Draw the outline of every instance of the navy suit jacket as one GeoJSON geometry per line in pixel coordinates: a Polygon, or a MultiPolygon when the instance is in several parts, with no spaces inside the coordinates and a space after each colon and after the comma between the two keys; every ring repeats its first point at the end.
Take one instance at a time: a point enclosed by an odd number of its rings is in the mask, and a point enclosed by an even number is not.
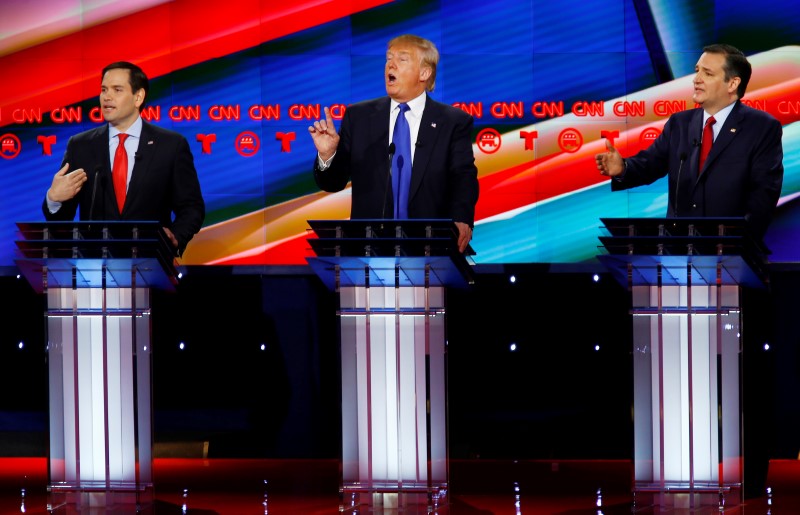
{"type": "Polygon", "coordinates": [[[62,164],[69,163],[70,170],[83,168],[89,178],[76,197],[63,203],[57,213],[50,213],[45,200],[43,210],[46,220],[73,220],[79,208],[81,220],[108,220],[157,221],[172,231],[179,243],[178,250],[182,251],[191,238],[200,230],[205,216],[205,207],[191,152],[187,141],[182,135],[153,125],[143,121],[141,136],[123,210],[119,212],[111,176],[108,124],[78,134],[70,138],[62,164]],[[96,197],[92,208],[92,194],[96,187],[96,197]]]}
{"type": "MultiPolygon", "coordinates": [[[[473,225],[475,208],[478,197],[477,170],[472,149],[473,118],[462,110],[435,101],[427,97],[418,134],[412,169],[408,210],[409,218],[448,219],[473,225]]],[[[342,120],[339,133],[340,141],[335,155],[328,169],[321,171],[315,158],[314,175],[318,186],[325,191],[341,191],[350,181],[352,186],[351,205],[351,219],[391,218],[394,211],[389,171],[389,137],[390,97],[383,97],[354,104],[348,107],[342,120]]]]}
{"type": "Polygon", "coordinates": [[[669,188],[667,217],[745,217],[755,237],[763,238],[779,200],[783,178],[782,126],[774,117],[762,111],[751,108],[737,101],[714,142],[701,174],[698,172],[699,156],[703,125],[703,110],[699,108],[676,113],[668,119],[661,134],[651,146],[626,160],[626,169],[622,180],[611,180],[612,190],[620,190],[651,183],[669,173],[669,188]]]}

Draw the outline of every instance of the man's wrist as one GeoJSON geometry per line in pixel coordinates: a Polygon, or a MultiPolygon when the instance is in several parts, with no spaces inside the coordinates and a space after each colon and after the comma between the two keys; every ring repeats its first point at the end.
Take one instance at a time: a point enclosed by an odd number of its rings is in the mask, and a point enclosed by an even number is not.
{"type": "Polygon", "coordinates": [[[323,171],[330,167],[331,162],[334,156],[335,156],[335,151],[329,158],[325,159],[318,153],[318,168],[323,171]]]}
{"type": "Polygon", "coordinates": [[[627,161],[624,157],[622,160],[622,172],[618,175],[614,177],[614,180],[621,182],[624,178],[626,174],[627,168],[627,161]]]}

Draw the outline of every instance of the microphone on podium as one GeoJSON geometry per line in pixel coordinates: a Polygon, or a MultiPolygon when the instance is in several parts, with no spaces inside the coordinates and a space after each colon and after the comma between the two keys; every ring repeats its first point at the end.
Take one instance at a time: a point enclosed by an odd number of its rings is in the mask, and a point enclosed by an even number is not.
{"type": "Polygon", "coordinates": [[[382,213],[382,218],[385,218],[385,212],[389,187],[391,183],[392,173],[392,163],[393,159],[396,149],[395,143],[393,142],[389,144],[387,152],[388,152],[388,165],[387,170],[386,183],[383,200],[382,213]]]}
{"type": "Polygon", "coordinates": [[[89,221],[93,221],[93,215],[95,204],[98,185],[100,178],[100,173],[102,170],[102,165],[97,165],[94,170],[93,184],[91,198],[90,202],[89,221]]]}
{"type": "Polygon", "coordinates": [[[686,152],[682,152],[679,157],[680,161],[679,167],[676,178],[675,195],[675,199],[673,207],[674,215],[678,217],[678,202],[680,181],[681,173],[683,165],[686,160],[688,156],[686,152]]]}

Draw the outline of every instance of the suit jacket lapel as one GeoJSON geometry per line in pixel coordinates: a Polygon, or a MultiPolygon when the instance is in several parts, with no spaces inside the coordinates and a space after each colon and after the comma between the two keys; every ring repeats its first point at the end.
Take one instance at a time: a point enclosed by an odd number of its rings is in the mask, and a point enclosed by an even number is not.
{"type": "Polygon", "coordinates": [[[385,143],[384,147],[388,152],[389,140],[389,125],[387,121],[390,115],[390,111],[391,101],[389,97],[385,97],[385,101],[379,102],[372,113],[369,121],[371,133],[375,135],[383,135],[382,138],[385,143]]]}
{"type": "Polygon", "coordinates": [[[697,185],[700,179],[699,166],[699,161],[703,124],[703,111],[701,107],[694,110],[690,121],[688,133],[689,137],[689,141],[691,145],[688,160],[683,172],[688,172],[686,179],[681,181],[683,184],[689,184],[692,189],[697,185]],[[691,181],[686,183],[686,180],[691,181]]]}
{"type": "Polygon", "coordinates": [[[158,143],[152,130],[148,123],[143,121],[140,137],[131,178],[127,192],[125,206],[127,208],[132,203],[136,201],[138,197],[147,193],[140,191],[145,180],[145,177],[149,170],[149,166],[155,152],[158,143]]]}
{"type": "MultiPolygon", "coordinates": [[[[95,172],[99,172],[98,177],[103,207],[103,217],[107,219],[118,219],[119,215],[116,205],[116,196],[114,191],[109,146],[109,130],[107,122],[94,135],[90,143],[94,162],[97,163],[95,170],[85,170],[87,174],[94,178],[95,172]]],[[[100,199],[97,200],[99,206],[100,199]]]]}
{"type": "MultiPolygon", "coordinates": [[[[92,150],[96,163],[102,163],[100,173],[110,173],[111,169],[109,146],[109,133],[108,124],[105,124],[102,129],[97,131],[92,140],[92,150]]],[[[86,170],[87,175],[95,172],[90,170],[86,170]]]]}
{"type": "Polygon", "coordinates": [[[704,174],[710,171],[716,158],[722,153],[727,146],[731,144],[740,130],[742,122],[742,113],[739,107],[740,105],[738,101],[727,118],[712,146],[706,161],[704,174]]]}
{"type": "Polygon", "coordinates": [[[439,106],[429,97],[427,97],[422,117],[416,142],[411,143],[416,146],[414,154],[411,182],[409,192],[409,199],[412,199],[420,187],[438,136],[438,131],[437,126],[441,124],[439,106]]]}

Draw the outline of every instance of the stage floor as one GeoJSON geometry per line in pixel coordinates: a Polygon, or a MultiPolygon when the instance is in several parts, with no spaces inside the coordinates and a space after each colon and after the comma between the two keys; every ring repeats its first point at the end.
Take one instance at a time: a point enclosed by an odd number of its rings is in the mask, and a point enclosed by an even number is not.
{"type": "MultiPolygon", "coordinates": [[[[459,515],[522,514],[607,515],[629,513],[684,513],[777,514],[800,513],[800,460],[776,460],[771,462],[768,483],[771,493],[746,501],[743,505],[722,510],[712,507],[693,509],[634,506],[630,490],[631,462],[619,460],[546,460],[526,461],[452,460],[450,469],[451,487],[448,504],[433,513],[459,515]]],[[[334,460],[180,459],[161,458],[154,461],[155,503],[141,513],[206,515],[370,513],[367,509],[341,509],[338,491],[338,462],[334,460]]],[[[70,508],[48,512],[46,490],[47,464],[45,458],[0,458],[0,514],[17,514],[76,513],[70,508]]],[[[131,513],[136,511],[85,510],[81,513],[131,513]]],[[[372,513],[403,513],[394,508],[373,510],[372,513]]]]}

